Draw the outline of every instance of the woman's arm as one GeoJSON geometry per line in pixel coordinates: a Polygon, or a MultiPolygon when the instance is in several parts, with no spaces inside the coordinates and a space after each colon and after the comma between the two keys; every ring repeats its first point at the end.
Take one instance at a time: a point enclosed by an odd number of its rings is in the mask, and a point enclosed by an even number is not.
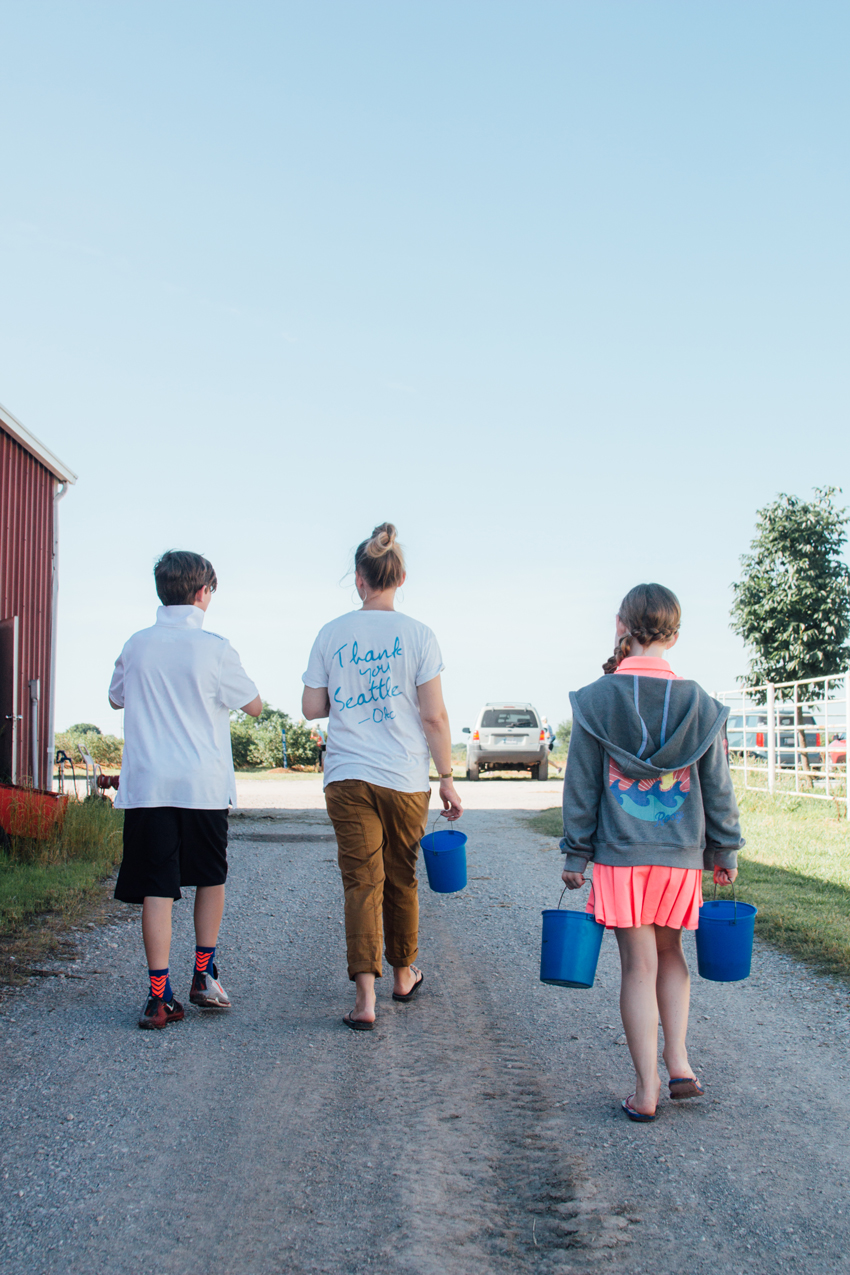
{"type": "Polygon", "coordinates": [[[418,687],[419,709],[423,728],[438,774],[449,776],[440,780],[439,794],[443,804],[445,817],[451,821],[460,818],[463,812],[462,805],[451,777],[451,743],[449,721],[442,694],[440,675],[418,687]]]}
{"type": "Polygon", "coordinates": [[[302,697],[302,712],[306,720],[313,720],[328,717],[330,710],[330,701],[327,687],[316,688],[305,686],[302,697]]]}

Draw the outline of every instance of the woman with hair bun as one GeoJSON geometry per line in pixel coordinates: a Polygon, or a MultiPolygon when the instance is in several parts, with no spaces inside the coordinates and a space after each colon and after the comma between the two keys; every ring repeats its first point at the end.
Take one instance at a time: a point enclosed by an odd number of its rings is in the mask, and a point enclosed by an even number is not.
{"type": "Polygon", "coordinates": [[[682,929],[698,928],[703,867],[712,870],[716,884],[731,885],[737,874],[737,851],[743,844],[725,745],[725,722],[729,711],[694,682],[677,677],[665,657],[678,639],[682,611],[675,595],[659,584],[641,584],[631,590],[618,608],[615,651],[603,667],[605,676],[571,696],[573,720],[563,797],[565,866],[561,877],[570,889],[581,888],[588,861],[595,862],[588,911],[616,933],[622,966],[620,1010],[636,1074],[635,1090],[621,1104],[631,1121],[654,1121],[660,1092],[657,1058],[659,1016],[664,1034],[663,1054],[671,1099],[699,1097],[705,1091],[690,1066],[686,1044],[690,989],[689,969],[681,945],[682,929]]]}
{"type": "Polygon", "coordinates": [[[355,1007],[342,1020],[351,1030],[372,1031],[375,1021],[375,979],[382,976],[382,928],[387,960],[394,970],[393,1000],[409,1003],[421,986],[425,975],[413,963],[418,953],[418,903],[416,867],[420,841],[426,830],[430,796],[429,750],[439,775],[443,815],[451,821],[461,817],[462,805],[453,784],[449,722],[442,695],[440,673],[444,666],[432,629],[394,610],[395,593],[406,577],[404,558],[393,523],[382,523],[355,550],[355,587],[363,607],[325,624],[315,640],[304,677],[302,709],[307,720],[329,717],[324,768],[325,802],[335,829],[344,890],[348,973],[355,986],[355,1007]]]}

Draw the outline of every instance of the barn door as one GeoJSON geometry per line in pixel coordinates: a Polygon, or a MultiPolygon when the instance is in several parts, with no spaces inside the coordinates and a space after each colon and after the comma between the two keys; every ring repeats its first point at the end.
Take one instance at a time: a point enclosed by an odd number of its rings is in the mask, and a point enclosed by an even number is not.
{"type": "Polygon", "coordinates": [[[0,781],[15,782],[17,765],[18,711],[17,696],[18,674],[18,616],[0,621],[0,781]]]}

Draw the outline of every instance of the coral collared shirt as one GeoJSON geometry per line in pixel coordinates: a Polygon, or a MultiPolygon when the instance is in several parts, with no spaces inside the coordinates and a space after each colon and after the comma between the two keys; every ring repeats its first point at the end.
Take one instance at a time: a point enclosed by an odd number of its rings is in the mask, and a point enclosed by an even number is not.
{"type": "Polygon", "coordinates": [[[637,656],[629,656],[622,660],[616,671],[617,674],[627,674],[641,676],[661,678],[667,680],[683,680],[680,676],[675,674],[666,660],[657,657],[637,656]]]}

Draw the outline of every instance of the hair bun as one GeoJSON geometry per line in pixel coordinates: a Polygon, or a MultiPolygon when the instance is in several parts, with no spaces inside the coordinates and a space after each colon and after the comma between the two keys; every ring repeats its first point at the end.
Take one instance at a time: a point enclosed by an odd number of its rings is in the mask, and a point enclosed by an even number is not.
{"type": "Polygon", "coordinates": [[[371,588],[381,590],[401,585],[405,575],[405,567],[403,551],[397,540],[397,531],[395,525],[389,522],[385,522],[375,527],[370,538],[360,543],[355,552],[355,568],[371,588]]]}
{"type": "Polygon", "coordinates": [[[395,545],[397,534],[397,529],[392,523],[386,522],[377,526],[373,529],[372,536],[367,546],[366,553],[373,558],[378,558],[382,557],[391,551],[395,545]]]}

